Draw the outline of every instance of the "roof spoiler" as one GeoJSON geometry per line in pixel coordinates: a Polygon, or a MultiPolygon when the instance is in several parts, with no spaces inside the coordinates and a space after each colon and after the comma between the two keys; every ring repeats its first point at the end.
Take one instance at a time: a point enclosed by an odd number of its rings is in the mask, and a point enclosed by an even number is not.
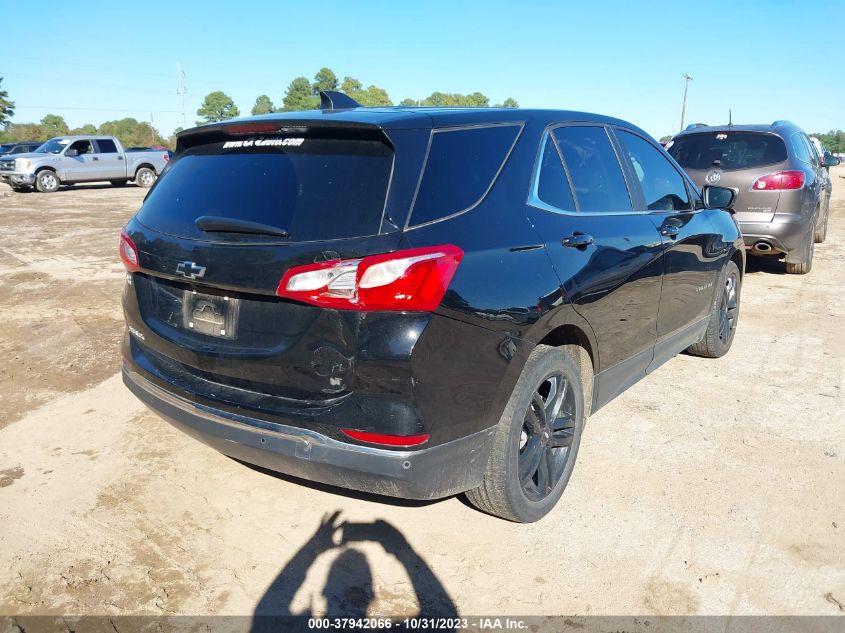
{"type": "Polygon", "coordinates": [[[357,108],[362,107],[360,103],[343,93],[338,91],[320,91],[320,110],[336,110],[357,108]]]}
{"type": "Polygon", "coordinates": [[[791,121],[785,120],[777,120],[772,123],[772,127],[778,127],[786,125],[795,125],[790,122],[791,121]]]}
{"type": "Polygon", "coordinates": [[[707,124],[701,123],[696,123],[692,124],[689,124],[685,129],[685,131],[690,130],[692,130],[701,127],[708,127],[707,124]]]}

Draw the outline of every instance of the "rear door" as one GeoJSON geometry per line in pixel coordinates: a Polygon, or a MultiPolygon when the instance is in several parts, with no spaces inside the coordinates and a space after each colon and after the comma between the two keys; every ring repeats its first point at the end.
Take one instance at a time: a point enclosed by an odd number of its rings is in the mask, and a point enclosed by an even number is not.
{"type": "Polygon", "coordinates": [[[369,128],[352,130],[306,130],[290,133],[247,135],[212,131],[180,141],[182,146],[162,179],[158,179],[126,232],[137,245],[142,272],[133,274],[125,295],[125,312],[130,331],[129,351],[133,362],[166,388],[267,414],[292,406],[318,407],[341,401],[353,390],[351,364],[360,334],[361,312],[326,309],[278,298],[275,291],[286,270],[293,266],[338,259],[350,259],[396,250],[402,234],[398,227],[411,203],[414,188],[406,185],[418,179],[425,145],[421,143],[417,157],[403,162],[395,148],[400,132],[388,139],[378,128],[369,128]],[[404,186],[390,187],[399,180],[404,186]]]}
{"type": "Polygon", "coordinates": [[[657,336],[657,319],[661,285],[662,247],[656,228],[646,213],[636,211],[618,158],[616,146],[606,127],[599,125],[568,125],[551,129],[543,139],[529,203],[530,219],[540,233],[568,300],[592,327],[598,343],[601,372],[597,376],[596,407],[600,406],[642,377],[651,361],[657,336]]]}
{"type": "Polygon", "coordinates": [[[716,185],[733,189],[737,195],[734,204],[737,222],[771,223],[777,209],[781,191],[752,190],[752,184],[760,176],[787,169],[787,148],[782,138],[774,133],[738,131],[710,131],[682,135],[673,142],[668,151],[699,187],[716,185]]]}
{"type": "Polygon", "coordinates": [[[661,149],[636,131],[616,128],[615,132],[640,195],[635,196],[635,208],[648,213],[663,241],[663,280],[657,324],[657,344],[651,370],[699,339],[707,321],[716,289],[715,284],[727,253],[726,245],[708,216],[715,211],[703,209],[701,204],[696,205],[694,198],[699,194],[690,192],[686,180],[661,149]]]}
{"type": "Polygon", "coordinates": [[[126,172],[125,161],[122,153],[120,153],[114,140],[110,139],[97,139],[95,142],[97,151],[95,158],[98,165],[98,177],[104,180],[111,180],[126,178],[126,172]]]}

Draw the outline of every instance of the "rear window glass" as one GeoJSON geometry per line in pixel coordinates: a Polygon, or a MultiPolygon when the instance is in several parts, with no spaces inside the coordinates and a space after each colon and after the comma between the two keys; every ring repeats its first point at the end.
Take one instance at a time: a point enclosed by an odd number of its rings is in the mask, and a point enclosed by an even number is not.
{"type": "Polygon", "coordinates": [[[117,148],[115,142],[109,139],[99,139],[96,141],[99,148],[99,153],[117,153],[117,148]]]}
{"type": "Polygon", "coordinates": [[[538,200],[557,209],[574,211],[576,207],[570,187],[561,159],[551,136],[546,135],[538,173],[535,194],[538,200]]]}
{"type": "Polygon", "coordinates": [[[521,129],[518,124],[487,127],[437,130],[432,133],[432,138],[425,169],[413,209],[411,224],[417,225],[443,218],[468,209],[478,203],[489,189],[508,155],[521,129]]]}
{"type": "Polygon", "coordinates": [[[375,140],[307,139],[287,139],[288,145],[269,145],[227,148],[225,143],[215,143],[190,149],[173,161],[148,195],[138,216],[140,222],[163,232],[184,237],[203,239],[225,239],[227,234],[203,232],[195,226],[195,220],[202,216],[214,216],[268,225],[289,232],[291,241],[315,241],[373,235],[379,233],[392,166],[393,152],[387,145],[375,140]]]}
{"type": "Polygon", "coordinates": [[[785,144],[781,138],[772,134],[740,132],[710,132],[686,135],[676,139],[668,151],[683,168],[704,170],[717,166],[724,170],[733,170],[744,169],[782,162],[788,158],[785,144]]]}

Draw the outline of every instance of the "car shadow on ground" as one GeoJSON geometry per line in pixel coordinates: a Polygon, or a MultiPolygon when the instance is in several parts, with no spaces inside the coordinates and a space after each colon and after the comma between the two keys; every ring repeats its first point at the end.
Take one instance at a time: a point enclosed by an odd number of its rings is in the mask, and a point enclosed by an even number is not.
{"type": "Polygon", "coordinates": [[[785,264],[782,258],[775,256],[756,256],[748,255],[746,259],[746,274],[766,273],[773,274],[785,275],[785,264]]]}
{"type": "MultiPolygon", "coordinates": [[[[356,545],[360,543],[377,543],[404,568],[412,585],[414,596],[401,597],[404,603],[413,598],[419,606],[418,614],[402,617],[427,618],[457,618],[457,608],[452,599],[429,566],[398,529],[388,522],[380,519],[370,522],[358,523],[339,520],[341,512],[337,510],[332,515],[325,515],[312,536],[284,566],[256,605],[251,629],[252,633],[286,630],[306,630],[299,627],[315,616],[313,602],[315,596],[310,596],[308,609],[294,614],[292,607],[295,595],[305,582],[308,573],[318,557],[325,553],[337,551],[320,594],[325,599],[325,613],[316,616],[332,621],[336,618],[351,618],[355,620],[368,617],[368,610],[376,597],[371,566],[366,556],[356,545]]],[[[391,624],[377,622],[365,628],[373,630],[404,630],[397,617],[391,624]]],[[[447,627],[438,630],[455,631],[447,627]]]]}
{"type": "MultiPolygon", "coordinates": [[[[106,182],[107,183],[62,185],[52,194],[65,193],[75,191],[107,189],[117,189],[126,187],[137,188],[136,184],[132,183],[116,186],[106,182]]],[[[35,194],[39,192],[32,188],[24,188],[26,189],[14,190],[14,193],[25,194],[35,194]]]]}

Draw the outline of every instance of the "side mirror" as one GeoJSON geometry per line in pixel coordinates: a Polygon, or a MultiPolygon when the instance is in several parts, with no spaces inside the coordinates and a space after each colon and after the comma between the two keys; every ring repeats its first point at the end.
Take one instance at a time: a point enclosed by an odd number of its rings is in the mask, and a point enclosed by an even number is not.
{"type": "Polygon", "coordinates": [[[715,209],[731,209],[736,196],[736,194],[732,189],[716,186],[705,186],[703,189],[703,195],[705,207],[715,209]]]}
{"type": "Polygon", "coordinates": [[[837,166],[841,163],[840,159],[834,156],[829,152],[826,152],[822,162],[822,166],[827,167],[832,167],[837,166]]]}
{"type": "Polygon", "coordinates": [[[74,149],[70,149],[66,150],[65,155],[67,157],[74,157],[78,156],[78,150],[74,149]]]}

